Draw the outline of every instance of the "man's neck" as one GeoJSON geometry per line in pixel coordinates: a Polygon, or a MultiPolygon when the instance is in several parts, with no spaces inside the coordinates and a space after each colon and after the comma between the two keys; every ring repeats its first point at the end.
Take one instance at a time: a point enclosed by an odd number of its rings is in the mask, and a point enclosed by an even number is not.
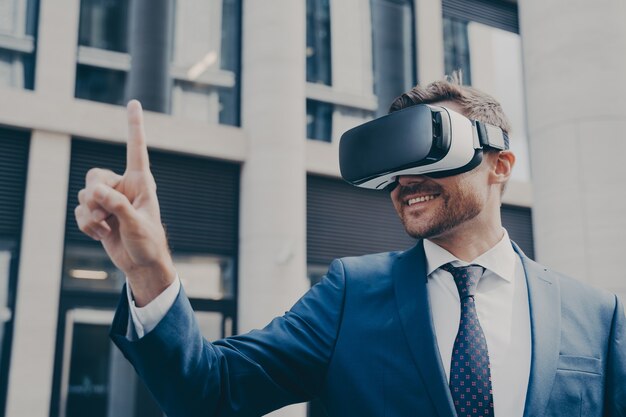
{"type": "Polygon", "coordinates": [[[499,221],[492,224],[484,225],[480,227],[458,227],[451,231],[435,237],[429,238],[430,241],[445,249],[460,260],[467,262],[472,262],[472,261],[492,248],[501,240],[504,235],[504,231],[499,221]]]}

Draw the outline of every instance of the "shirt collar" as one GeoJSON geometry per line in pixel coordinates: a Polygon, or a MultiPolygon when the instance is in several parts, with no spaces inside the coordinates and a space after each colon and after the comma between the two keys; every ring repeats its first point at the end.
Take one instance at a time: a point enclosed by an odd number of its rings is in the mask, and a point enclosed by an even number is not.
{"type": "MultiPolygon", "coordinates": [[[[487,251],[476,258],[470,264],[476,264],[482,266],[509,282],[513,281],[515,274],[515,254],[507,232],[504,228],[504,234],[501,240],[495,245],[487,251]]],[[[435,271],[443,265],[447,263],[453,263],[457,266],[463,266],[468,265],[468,263],[460,260],[445,249],[427,239],[423,240],[425,254],[427,263],[427,275],[429,276],[435,271]]]]}

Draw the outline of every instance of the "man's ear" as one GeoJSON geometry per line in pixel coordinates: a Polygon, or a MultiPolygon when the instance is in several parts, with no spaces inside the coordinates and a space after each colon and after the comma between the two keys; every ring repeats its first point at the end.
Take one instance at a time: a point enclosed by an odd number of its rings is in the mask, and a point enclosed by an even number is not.
{"type": "Polygon", "coordinates": [[[488,156],[493,159],[491,165],[490,178],[491,184],[505,184],[509,179],[511,175],[514,164],[515,164],[516,158],[513,152],[509,150],[503,150],[488,156]]]}

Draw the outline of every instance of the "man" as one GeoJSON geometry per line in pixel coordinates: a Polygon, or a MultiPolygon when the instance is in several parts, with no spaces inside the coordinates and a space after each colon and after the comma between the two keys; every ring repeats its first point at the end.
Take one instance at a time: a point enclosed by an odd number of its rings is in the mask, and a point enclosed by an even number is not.
{"type": "MultiPolygon", "coordinates": [[[[113,322],[111,337],[134,366],[168,416],[259,416],[288,404],[320,397],[330,416],[354,417],[377,416],[626,416],[626,328],[623,307],[614,295],[592,288],[544,268],[527,258],[509,238],[500,221],[500,198],[516,159],[510,150],[485,150],[482,163],[468,172],[441,178],[419,175],[398,177],[390,197],[408,233],[419,239],[415,247],[405,251],[334,260],[325,278],[308,292],[284,316],[274,319],[266,328],[211,343],[202,338],[172,262],[161,223],[155,184],[150,172],[139,103],[130,102],[127,170],[123,177],[102,169],[90,170],[75,213],[81,230],[101,242],[114,263],[127,275],[128,285],[113,322]]],[[[434,103],[508,132],[509,126],[499,104],[485,93],[444,80],[424,88],[416,87],[392,104],[392,111],[423,103],[434,103]]]]}

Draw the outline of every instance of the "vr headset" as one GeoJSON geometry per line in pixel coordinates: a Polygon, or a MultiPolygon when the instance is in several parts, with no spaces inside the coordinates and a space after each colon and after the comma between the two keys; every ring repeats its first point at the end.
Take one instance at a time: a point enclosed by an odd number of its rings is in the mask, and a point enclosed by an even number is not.
{"type": "Polygon", "coordinates": [[[342,177],[351,184],[359,187],[379,190],[393,188],[396,184],[397,177],[403,175],[426,175],[433,178],[440,178],[455,175],[472,170],[481,163],[483,149],[505,150],[509,148],[509,137],[498,127],[468,118],[443,106],[422,104],[409,107],[363,124],[345,132],[340,139],[339,152],[340,169],[342,177]]]}

